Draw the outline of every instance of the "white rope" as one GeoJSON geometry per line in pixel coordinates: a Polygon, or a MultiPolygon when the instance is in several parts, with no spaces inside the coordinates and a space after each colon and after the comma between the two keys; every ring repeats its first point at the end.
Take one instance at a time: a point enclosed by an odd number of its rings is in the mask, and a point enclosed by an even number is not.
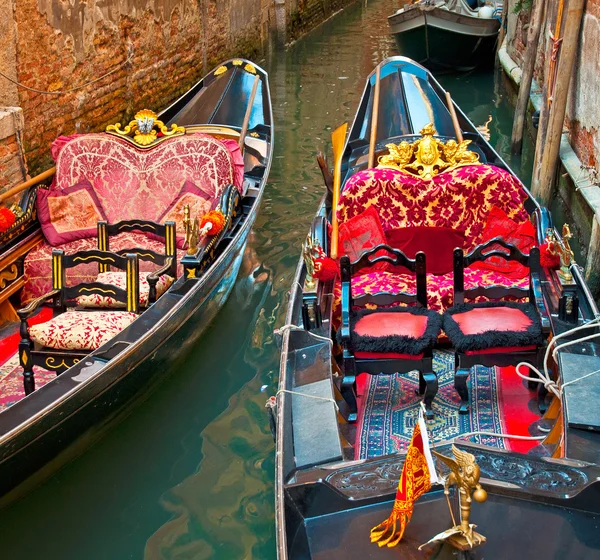
{"type": "Polygon", "coordinates": [[[501,433],[482,431],[474,431],[457,435],[456,437],[451,440],[452,442],[458,439],[468,438],[472,437],[481,436],[485,436],[501,438],[523,440],[527,441],[540,440],[547,438],[545,435],[539,436],[527,436],[507,434],[501,433]]]}
{"type": "Polygon", "coordinates": [[[599,337],[600,334],[594,334],[583,337],[557,345],[557,341],[576,332],[599,326],[600,317],[597,317],[586,324],[575,327],[555,336],[550,342],[546,350],[543,362],[543,374],[538,368],[527,362],[520,362],[515,369],[518,376],[527,381],[543,384],[546,389],[554,394],[558,399],[562,400],[562,394],[564,387],[596,374],[600,372],[600,370],[592,372],[563,384],[562,388],[551,378],[548,365],[550,356],[556,360],[557,352],[563,348],[599,337]],[[523,375],[520,371],[521,366],[525,366],[537,375],[537,378],[523,375]]]}
{"type": "Polygon", "coordinates": [[[331,402],[334,406],[337,412],[339,409],[337,403],[333,398],[329,397],[322,397],[314,395],[303,393],[296,391],[284,389],[279,389],[276,394],[276,398],[282,393],[286,393],[294,395],[302,396],[308,398],[318,400],[331,402]]]}

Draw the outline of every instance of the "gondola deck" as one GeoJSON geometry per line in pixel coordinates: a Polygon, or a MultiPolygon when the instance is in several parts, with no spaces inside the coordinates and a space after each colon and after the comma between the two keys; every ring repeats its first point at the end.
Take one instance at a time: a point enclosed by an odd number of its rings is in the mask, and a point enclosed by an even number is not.
{"type": "MultiPolygon", "coordinates": [[[[372,252],[369,262],[341,263],[342,282],[327,277],[312,284],[315,252],[307,248],[297,267],[283,333],[276,430],[276,516],[279,559],[429,557],[417,547],[450,526],[445,498],[437,486],[416,504],[415,515],[397,549],[380,548],[370,542],[369,530],[389,514],[404,461],[404,454],[432,376],[423,380],[409,370],[427,368],[431,356],[402,354],[419,351],[396,334],[382,342],[359,338],[361,357],[350,332],[365,317],[373,316],[361,329],[374,337],[413,312],[392,313],[387,307],[399,297],[419,299],[419,282],[425,282],[428,307],[442,314],[445,332],[435,342],[433,371],[448,369],[449,380],[441,378],[432,383],[429,438],[438,435],[435,450],[448,454],[452,440],[476,457],[490,501],[474,509],[473,520],[489,539],[483,547],[472,552],[473,558],[498,558],[560,554],[570,549],[590,558],[600,547],[592,527],[598,514],[597,483],[600,472],[600,433],[594,429],[596,415],[591,406],[577,407],[583,390],[593,402],[595,384],[578,380],[559,398],[538,396],[533,383],[517,378],[513,367],[519,356],[532,363],[547,344],[511,347],[511,340],[519,340],[519,318],[509,337],[493,333],[489,340],[456,338],[445,317],[454,297],[473,287],[467,275],[459,293],[454,282],[465,258],[468,265],[489,255],[481,248],[484,228],[477,229],[471,243],[454,255],[454,263],[447,282],[413,264],[380,244],[375,229],[365,229],[351,238],[357,251],[372,252]],[[530,527],[541,527],[551,523],[556,534],[570,535],[563,541],[531,539],[530,527]],[[405,279],[411,270],[384,271],[373,266],[393,258],[395,265],[413,266],[417,288],[405,279]],[[494,431],[538,439],[501,441],[494,431]],[[460,439],[461,431],[493,432],[460,439]],[[438,352],[446,353],[448,364],[440,368],[438,352]],[[361,250],[361,240],[374,238],[373,244],[361,250]],[[367,304],[372,307],[369,313],[354,313],[367,304]]],[[[530,303],[540,310],[542,332],[564,342],[597,332],[598,309],[576,265],[571,266],[572,280],[566,281],[555,269],[536,266],[537,247],[553,229],[549,212],[540,207],[469,120],[455,107],[461,131],[480,167],[471,167],[425,179],[382,169],[390,158],[381,160],[379,169],[367,169],[376,76],[374,71],[368,81],[344,148],[341,170],[342,188],[337,214],[343,225],[371,206],[376,208],[386,236],[392,227],[409,227],[416,216],[429,226],[447,225],[426,222],[438,209],[445,210],[450,206],[428,200],[428,188],[438,198],[448,189],[458,194],[470,188],[457,177],[469,175],[475,182],[488,172],[497,173],[504,188],[517,184],[518,199],[510,212],[526,212],[516,220],[536,238],[528,257],[506,244],[505,250],[530,265],[526,273],[531,279],[530,303]],[[591,323],[592,328],[565,336],[570,329],[591,323]],[[406,213],[397,213],[398,200],[406,213]]],[[[456,134],[442,88],[428,71],[407,58],[395,57],[382,62],[375,150],[376,156],[394,155],[398,171],[415,164],[407,154],[428,140],[432,124],[441,145],[449,145],[456,134]]],[[[556,386],[599,369],[598,349],[593,339],[557,349],[556,386]]],[[[310,232],[311,242],[329,253],[331,205],[324,198],[310,232]]],[[[464,308],[484,314],[499,308],[499,316],[514,321],[520,304],[510,302],[464,308]]],[[[499,276],[485,275],[473,297],[500,298],[499,276]]],[[[508,300],[527,296],[529,281],[519,288],[515,275],[506,281],[508,300]]],[[[446,559],[456,554],[450,545],[439,545],[435,553],[446,559]]],[[[476,207],[486,221],[491,213],[481,197],[476,207]]],[[[460,212],[471,204],[466,200],[454,221],[460,225],[460,212]]],[[[522,340],[540,340],[533,330],[522,340]]],[[[505,242],[494,237],[487,245],[505,242]]],[[[418,312],[414,325],[424,323],[418,312]]]]}

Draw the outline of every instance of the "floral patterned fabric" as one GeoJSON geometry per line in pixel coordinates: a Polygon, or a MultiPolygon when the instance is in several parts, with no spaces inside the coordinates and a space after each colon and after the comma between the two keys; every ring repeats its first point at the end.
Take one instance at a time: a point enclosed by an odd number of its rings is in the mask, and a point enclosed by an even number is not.
{"type": "Polygon", "coordinates": [[[241,164],[243,178],[243,160],[240,151],[233,153],[224,142],[203,134],[192,134],[169,139],[149,150],[141,150],[124,140],[107,133],[76,135],[66,143],[61,139],[57,139],[58,145],[53,152],[57,154],[56,165],[56,177],[52,190],[63,190],[86,178],[91,182],[110,223],[138,217],[156,222],[178,195],[186,180],[191,181],[206,192],[213,199],[219,197],[224,187],[229,184],[234,184],[241,189],[239,168],[241,164]]]}
{"type": "Polygon", "coordinates": [[[466,248],[472,248],[478,244],[484,229],[489,211],[492,206],[500,207],[513,221],[522,222],[528,218],[523,205],[526,195],[519,182],[508,172],[490,165],[464,167],[440,174],[428,181],[410,176],[394,169],[368,169],[357,173],[348,180],[341,195],[337,218],[343,223],[371,206],[376,206],[384,230],[411,226],[448,227],[464,231],[466,248]]]}
{"type": "MultiPolygon", "coordinates": [[[[53,247],[43,240],[27,255],[24,265],[24,273],[26,281],[21,294],[21,301],[24,306],[33,299],[49,292],[52,286],[52,277],[51,258],[53,247]]],[[[110,249],[116,251],[129,248],[136,248],[143,247],[159,253],[164,253],[164,244],[157,240],[149,239],[143,233],[127,232],[110,238],[110,249]]],[[[98,263],[89,263],[66,269],[67,285],[73,285],[84,282],[93,282],[98,274],[98,263]]],[[[73,253],[97,248],[97,239],[88,238],[73,241],[59,246],[67,253],[73,253]]],[[[156,264],[139,259],[140,272],[148,273],[159,268],[156,264]]],[[[176,254],[179,262],[184,255],[185,251],[179,249],[176,254]]],[[[183,269],[179,265],[178,274],[183,274],[183,269]]]]}
{"type": "MultiPolygon", "coordinates": [[[[108,296],[103,296],[96,293],[77,297],[77,304],[84,307],[103,308],[125,308],[126,304],[108,296]]],[[[125,290],[127,289],[126,278],[126,273],[121,271],[111,271],[101,273],[97,275],[96,281],[100,283],[112,285],[125,290]]],[[[148,305],[150,287],[147,278],[147,273],[139,273],[139,294],[140,306],[145,307],[148,305]]],[[[173,283],[174,279],[167,275],[162,275],[159,279],[156,287],[157,297],[160,297],[169,287],[173,283]]]]}
{"type": "Polygon", "coordinates": [[[69,311],[59,315],[47,322],[29,327],[29,334],[35,342],[44,346],[60,350],[95,350],[121,332],[138,317],[134,313],[114,311],[109,312],[103,311],[86,312],[82,311],[69,311]]]}
{"type": "MultiPolygon", "coordinates": [[[[415,277],[411,274],[398,274],[390,272],[377,271],[352,277],[352,294],[354,298],[366,295],[374,295],[379,293],[402,294],[416,295],[415,277]]],[[[441,313],[453,305],[453,272],[442,275],[427,275],[428,308],[441,313]]],[[[481,286],[495,286],[516,287],[526,289],[529,285],[529,277],[513,280],[496,272],[481,270],[468,269],[464,271],[465,290],[481,286]]],[[[341,286],[339,281],[335,283],[333,309],[335,326],[339,325],[340,318],[341,286]]]]}

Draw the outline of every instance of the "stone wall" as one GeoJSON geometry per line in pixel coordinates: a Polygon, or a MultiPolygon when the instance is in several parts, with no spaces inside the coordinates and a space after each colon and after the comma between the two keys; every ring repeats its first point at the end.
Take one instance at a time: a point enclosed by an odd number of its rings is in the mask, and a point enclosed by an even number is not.
{"type": "MultiPolygon", "coordinates": [[[[594,167],[600,171],[600,113],[597,109],[597,101],[600,97],[600,0],[587,0],[579,41],[578,56],[571,85],[567,110],[566,125],[570,132],[571,145],[584,165],[594,167]]],[[[509,54],[520,65],[525,48],[528,18],[528,13],[523,12],[517,16],[513,12],[516,0],[508,0],[508,11],[507,49],[509,54]]],[[[540,84],[545,83],[545,60],[550,44],[548,29],[542,32],[534,76],[540,84]]],[[[560,0],[549,0],[546,20],[550,26],[553,31],[560,0]]],[[[564,13],[565,13],[568,0],[564,0],[564,13]]]]}
{"type": "Polygon", "coordinates": [[[16,107],[7,107],[0,110],[0,192],[3,192],[16,185],[26,180],[27,170],[22,148],[23,118],[21,109],[16,107]]]}

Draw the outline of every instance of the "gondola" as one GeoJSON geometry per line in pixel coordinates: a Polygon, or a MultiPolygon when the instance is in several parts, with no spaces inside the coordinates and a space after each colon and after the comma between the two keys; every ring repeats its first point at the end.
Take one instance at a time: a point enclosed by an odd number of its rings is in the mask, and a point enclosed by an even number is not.
{"type": "Polygon", "coordinates": [[[401,54],[416,60],[430,69],[439,70],[445,69],[467,71],[475,68],[488,66],[493,64],[496,43],[501,25],[500,9],[476,1],[456,0],[447,2],[424,1],[406,5],[388,18],[390,30],[395,39],[401,54]]]}
{"type": "Polygon", "coordinates": [[[22,494],[92,442],[179,365],[223,306],[235,282],[270,170],[273,141],[272,111],[267,73],[249,60],[235,59],[222,63],[159,115],[143,109],[128,126],[110,125],[105,132],[58,138],[52,147],[57,169],[41,175],[12,208],[18,219],[2,236],[2,352],[5,359],[1,381],[3,399],[0,408],[0,496],[5,504],[22,494]],[[101,306],[113,307],[108,294],[118,293],[126,310],[105,309],[111,325],[116,312],[130,316],[124,328],[95,342],[96,349],[56,346],[61,327],[48,328],[49,322],[59,319],[79,325],[91,321],[94,335],[101,306]],[[86,203],[102,205],[104,216],[82,240],[79,229],[71,240],[63,234],[82,227],[81,220],[91,212],[86,203]],[[88,197],[61,214],[65,198],[83,193],[88,197]],[[166,271],[173,282],[161,295],[158,288],[166,271]],[[122,284],[98,273],[116,274],[122,268],[122,284]],[[88,269],[71,266],[89,260],[88,269]],[[142,284],[149,277],[145,302],[142,284]],[[79,299],[101,297],[101,302],[79,299]],[[74,294],[75,286],[85,286],[74,294]]]}
{"type": "MultiPolygon", "coordinates": [[[[593,558],[600,553],[600,538],[595,528],[600,510],[600,418],[595,404],[600,396],[597,308],[578,266],[564,253],[553,259],[552,244],[568,247],[569,229],[555,230],[548,209],[542,208],[458,107],[448,104],[446,93],[429,71],[403,56],[384,60],[369,78],[340,157],[340,193],[336,208],[339,231],[339,267],[328,257],[333,251],[335,193],[326,193],[314,219],[292,283],[285,324],[279,329],[282,343],[278,394],[268,402],[276,437],[276,529],[279,560],[390,558],[593,558]],[[429,448],[443,457],[434,461],[438,479],[418,501],[400,543],[392,548],[371,541],[371,532],[392,513],[394,498],[417,425],[428,434],[429,448]],[[453,454],[475,462],[483,490],[473,500],[487,496],[486,503],[472,505],[471,521],[488,540],[482,546],[459,548],[445,540],[418,548],[464,519],[462,506],[471,507],[454,486],[448,488],[448,501],[441,483],[453,454]],[[527,252],[516,235],[485,237],[496,230],[482,227],[461,247],[451,233],[481,222],[492,225],[500,205],[533,235],[527,252]],[[480,256],[502,266],[517,257],[530,266],[508,280],[487,272],[475,280],[462,267],[480,256]],[[519,327],[507,318],[527,308],[540,314],[519,327]],[[428,241],[425,227],[444,227],[443,238],[428,241]],[[419,228],[412,246],[395,233],[419,228]],[[543,384],[533,369],[516,369],[517,362],[528,362],[547,377],[543,384]],[[458,167],[450,163],[457,145],[466,149],[458,167]],[[447,261],[435,275],[436,259],[444,253],[447,261]],[[477,319],[469,328],[463,319],[474,311],[477,319]],[[523,335],[536,325],[536,341],[523,335]],[[469,225],[462,221],[469,208],[474,210],[469,225]],[[375,164],[369,167],[371,145],[375,164]]],[[[323,166],[326,185],[336,185],[336,175],[323,166]]]]}

